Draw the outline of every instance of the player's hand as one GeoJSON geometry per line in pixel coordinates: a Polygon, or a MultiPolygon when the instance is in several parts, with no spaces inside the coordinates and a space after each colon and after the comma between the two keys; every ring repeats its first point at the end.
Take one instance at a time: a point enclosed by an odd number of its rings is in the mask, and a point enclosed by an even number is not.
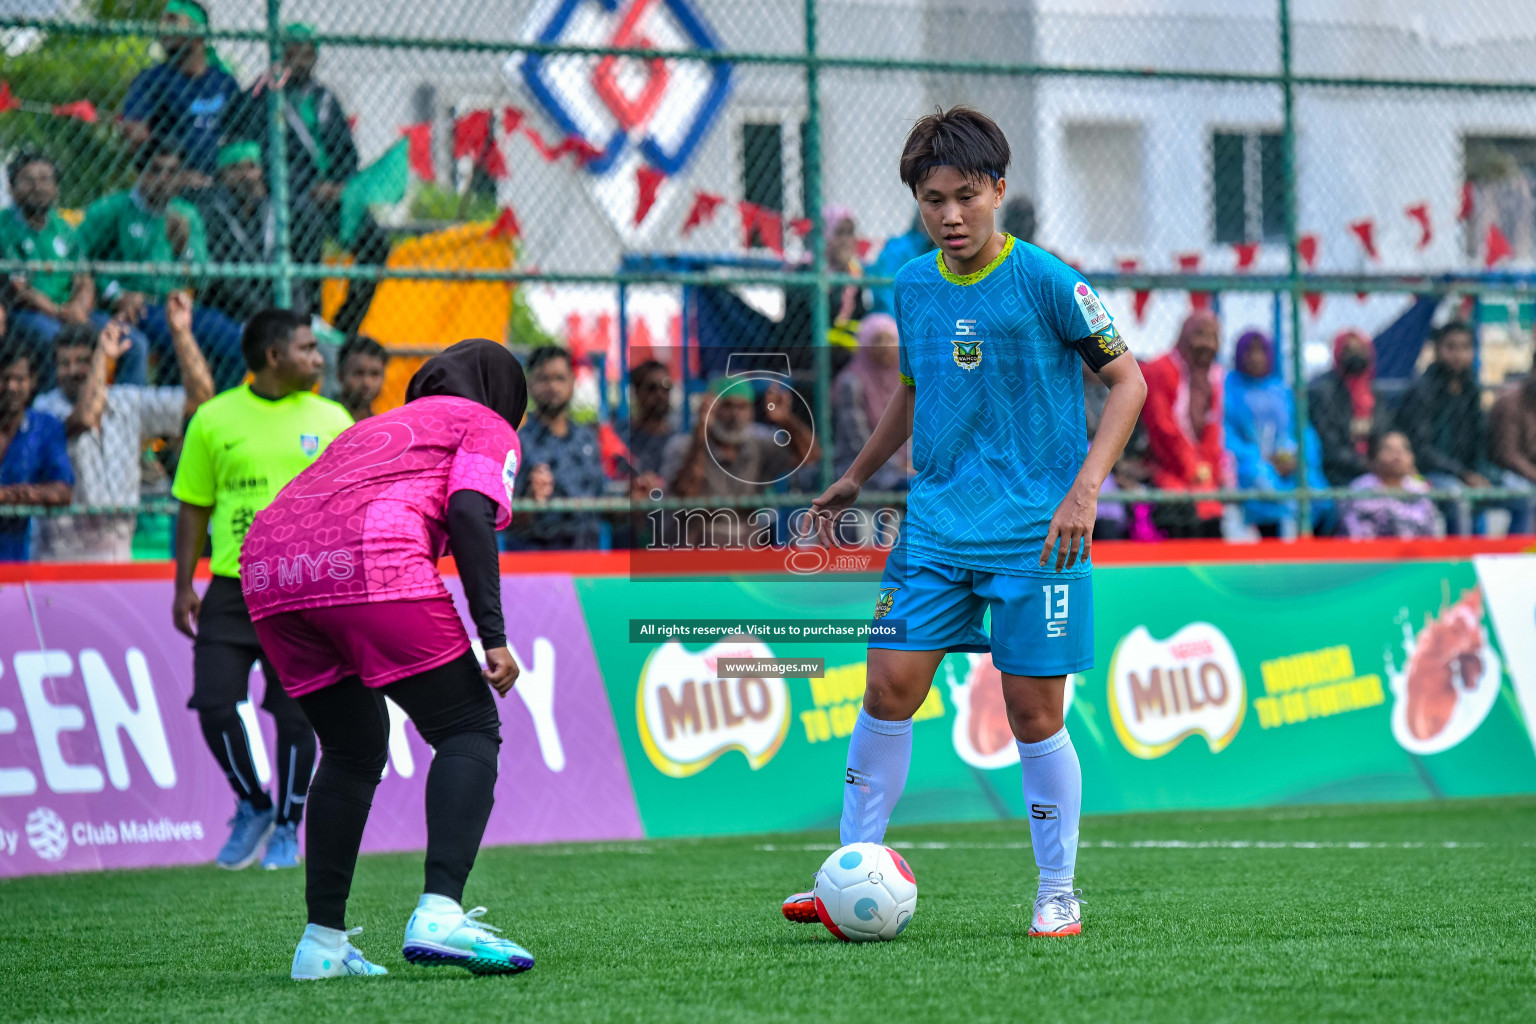
{"type": "Polygon", "coordinates": [[[201,601],[193,587],[177,588],[173,604],[173,624],[178,631],[191,638],[195,638],[197,621],[200,613],[201,601]]]}
{"type": "Polygon", "coordinates": [[[835,546],[835,525],[841,511],[851,506],[861,491],[860,485],[848,477],[840,477],[811,503],[812,514],[816,517],[819,538],[823,546],[828,547],[835,546]]]}
{"type": "Polygon", "coordinates": [[[529,494],[535,501],[542,502],[548,501],[554,495],[555,481],[551,468],[546,463],[540,463],[531,468],[529,480],[529,494]]]}
{"type": "Polygon", "coordinates": [[[520,673],[516,662],[508,648],[499,647],[485,650],[485,655],[488,668],[482,670],[482,675],[488,684],[497,691],[498,695],[504,696],[511,691],[520,673]]]}
{"type": "Polygon", "coordinates": [[[165,301],[164,309],[168,328],[173,335],[191,335],[193,303],[190,293],[177,290],[168,294],[165,301]]]}
{"type": "Polygon", "coordinates": [[[98,344],[102,352],[111,360],[116,361],[131,349],[131,339],[127,338],[125,324],[115,319],[106,321],[98,336],[98,344]]]}
{"type": "Polygon", "coordinates": [[[1097,507],[1097,493],[1075,485],[1063,499],[1052,518],[1038,564],[1043,568],[1049,564],[1052,552],[1056,552],[1055,571],[1060,571],[1088,558],[1097,507]]]}

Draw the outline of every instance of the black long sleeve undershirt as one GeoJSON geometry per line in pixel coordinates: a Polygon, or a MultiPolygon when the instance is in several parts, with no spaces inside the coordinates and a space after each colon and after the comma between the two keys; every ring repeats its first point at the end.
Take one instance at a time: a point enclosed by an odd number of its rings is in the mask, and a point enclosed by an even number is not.
{"type": "Polygon", "coordinates": [[[457,565],[470,613],[483,647],[488,650],[506,646],[505,628],[500,596],[499,564],[495,530],[497,506],[489,497],[476,491],[460,490],[450,494],[447,513],[448,545],[457,565]]]}

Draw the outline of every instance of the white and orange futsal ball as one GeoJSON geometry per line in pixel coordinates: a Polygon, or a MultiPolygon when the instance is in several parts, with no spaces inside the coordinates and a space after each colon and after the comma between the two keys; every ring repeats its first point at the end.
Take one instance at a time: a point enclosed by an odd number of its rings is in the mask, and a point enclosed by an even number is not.
{"type": "Polygon", "coordinates": [[[887,941],[896,938],[911,922],[917,899],[915,876],[904,858],[894,850],[876,843],[855,843],[843,847],[832,854],[817,872],[814,889],[815,907],[821,922],[839,939],[850,942],[887,941]]]}

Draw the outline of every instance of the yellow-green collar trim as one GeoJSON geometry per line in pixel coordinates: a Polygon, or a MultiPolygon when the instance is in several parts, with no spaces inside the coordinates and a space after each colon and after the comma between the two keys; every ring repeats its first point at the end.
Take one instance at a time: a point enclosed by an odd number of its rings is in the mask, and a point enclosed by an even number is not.
{"type": "Polygon", "coordinates": [[[943,278],[953,284],[964,286],[975,284],[984,279],[1005,261],[1011,253],[1015,240],[1013,236],[1004,233],[1005,240],[1002,250],[988,264],[979,270],[965,275],[957,275],[948,270],[942,248],[936,253],[937,267],[943,278]]]}

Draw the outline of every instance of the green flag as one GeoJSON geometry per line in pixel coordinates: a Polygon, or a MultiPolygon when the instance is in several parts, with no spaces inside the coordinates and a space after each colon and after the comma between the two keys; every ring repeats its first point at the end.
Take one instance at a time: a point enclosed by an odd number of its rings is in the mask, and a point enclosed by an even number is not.
{"type": "Polygon", "coordinates": [[[343,246],[351,247],[364,215],[371,206],[398,203],[404,198],[409,178],[408,155],[408,140],[402,138],[371,165],[360,170],[349,179],[342,191],[340,199],[340,240],[343,246]]]}

